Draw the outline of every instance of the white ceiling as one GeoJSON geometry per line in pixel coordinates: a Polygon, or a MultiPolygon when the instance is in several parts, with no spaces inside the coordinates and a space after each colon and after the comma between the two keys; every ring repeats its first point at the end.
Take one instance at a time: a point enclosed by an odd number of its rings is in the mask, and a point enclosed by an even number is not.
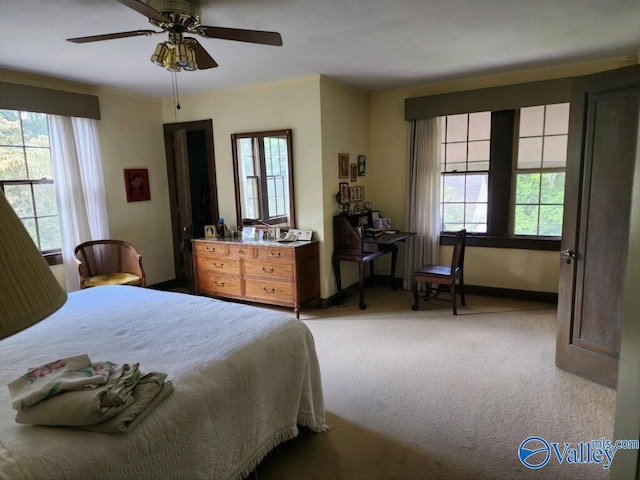
{"type": "MultiPolygon", "coordinates": [[[[193,0],[202,7],[202,23],[206,25],[277,31],[281,33],[284,45],[276,47],[197,37],[199,41],[219,64],[219,68],[178,74],[181,95],[197,94],[219,89],[317,74],[323,74],[368,90],[399,87],[471,75],[502,72],[614,57],[637,55],[640,45],[640,0],[193,0]]],[[[171,97],[171,75],[149,61],[157,43],[166,39],[164,34],[81,44],[66,43],[65,38],[142,29],[154,29],[142,15],[114,0],[0,0],[0,68],[39,74],[158,97],[171,97]]]]}

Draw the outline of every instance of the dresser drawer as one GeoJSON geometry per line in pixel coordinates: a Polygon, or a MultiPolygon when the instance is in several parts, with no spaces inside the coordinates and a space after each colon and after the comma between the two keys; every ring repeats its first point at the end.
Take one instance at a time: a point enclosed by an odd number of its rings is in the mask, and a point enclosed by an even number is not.
{"type": "Polygon", "coordinates": [[[242,295],[242,281],[240,276],[220,276],[198,273],[197,279],[198,281],[198,291],[207,295],[239,297],[242,295]]]}
{"type": "Polygon", "coordinates": [[[194,252],[196,256],[203,255],[226,256],[229,254],[227,245],[220,244],[216,243],[206,242],[194,242],[194,252]]]}
{"type": "Polygon", "coordinates": [[[264,279],[271,278],[276,279],[281,282],[293,282],[293,264],[291,263],[281,261],[275,262],[266,262],[255,260],[246,260],[245,265],[244,272],[246,276],[257,277],[261,277],[264,279]]]}
{"type": "Polygon", "coordinates": [[[246,298],[250,300],[250,298],[269,303],[281,304],[288,305],[292,304],[293,300],[294,287],[292,283],[285,283],[274,281],[247,278],[245,281],[245,290],[246,298]]]}
{"type": "Polygon", "coordinates": [[[197,272],[218,274],[239,275],[241,271],[240,266],[240,260],[236,258],[231,258],[226,256],[196,255],[196,268],[197,272]]]}
{"type": "Polygon", "coordinates": [[[293,261],[294,253],[293,248],[263,247],[259,247],[256,249],[257,253],[256,257],[260,260],[271,262],[281,260],[291,262],[293,261]]]}
{"type": "Polygon", "coordinates": [[[240,258],[251,258],[255,257],[255,247],[244,245],[228,245],[229,252],[229,256],[240,258]]]}

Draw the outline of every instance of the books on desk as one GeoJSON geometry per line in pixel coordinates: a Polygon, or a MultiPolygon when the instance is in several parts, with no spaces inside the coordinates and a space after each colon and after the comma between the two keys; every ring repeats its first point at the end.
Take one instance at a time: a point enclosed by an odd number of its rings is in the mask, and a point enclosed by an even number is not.
{"type": "Polygon", "coordinates": [[[380,236],[386,232],[382,229],[366,228],[368,229],[364,229],[363,236],[363,238],[376,238],[380,236]]]}

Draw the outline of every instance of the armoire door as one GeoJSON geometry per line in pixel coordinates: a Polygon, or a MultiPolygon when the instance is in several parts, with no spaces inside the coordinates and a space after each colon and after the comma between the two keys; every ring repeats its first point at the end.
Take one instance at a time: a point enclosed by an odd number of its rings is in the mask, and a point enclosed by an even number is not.
{"type": "Polygon", "coordinates": [[[556,358],[557,366],[594,381],[611,387],[616,388],[620,344],[623,292],[628,241],[632,184],[637,149],[640,106],[640,69],[636,66],[583,78],[577,83],[571,103],[571,108],[565,206],[560,272],[556,358]]]}

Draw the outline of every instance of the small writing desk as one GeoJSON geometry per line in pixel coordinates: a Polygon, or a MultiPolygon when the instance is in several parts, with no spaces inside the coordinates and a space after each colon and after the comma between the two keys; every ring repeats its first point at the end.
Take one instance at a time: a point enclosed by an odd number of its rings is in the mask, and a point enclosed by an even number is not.
{"type": "Polygon", "coordinates": [[[374,272],[373,259],[388,253],[392,254],[391,269],[391,286],[395,291],[398,287],[396,283],[395,273],[398,251],[397,243],[415,235],[415,232],[407,232],[385,233],[373,238],[362,238],[358,232],[362,226],[371,226],[371,212],[354,215],[339,215],[334,217],[334,248],[332,260],[337,286],[336,304],[341,302],[344,296],[341,283],[340,266],[340,261],[358,262],[359,266],[359,309],[366,309],[366,304],[364,299],[365,277],[365,264],[370,263],[370,274],[373,279],[374,272]]]}

